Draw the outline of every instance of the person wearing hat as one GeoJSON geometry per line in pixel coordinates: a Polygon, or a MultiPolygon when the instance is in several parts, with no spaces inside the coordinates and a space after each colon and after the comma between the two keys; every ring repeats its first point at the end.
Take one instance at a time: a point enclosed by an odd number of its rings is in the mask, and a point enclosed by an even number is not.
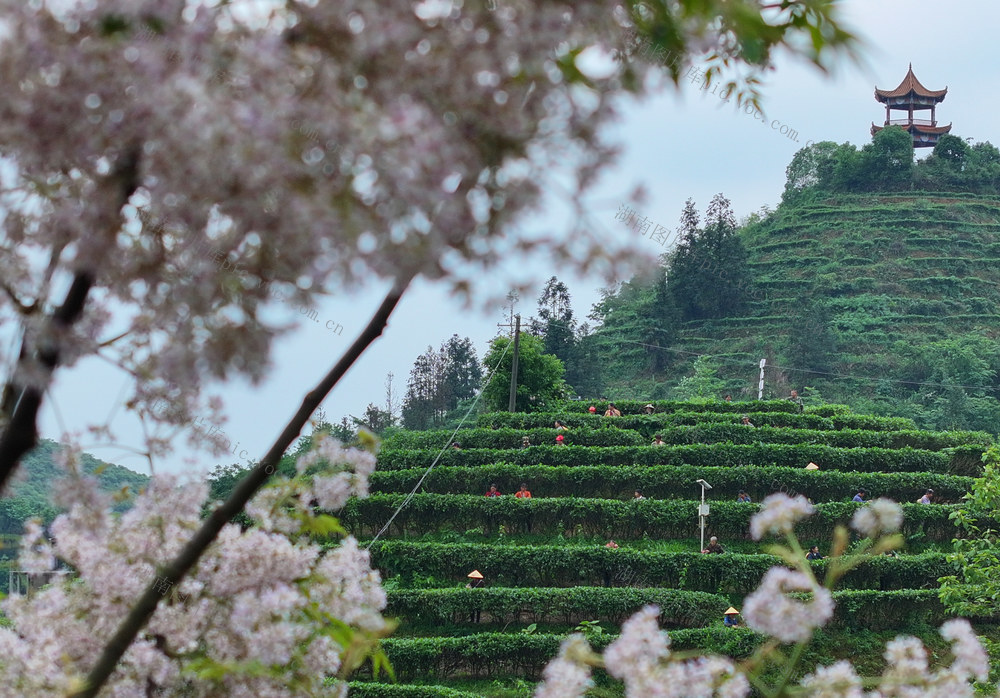
{"type": "MultiPolygon", "coordinates": [[[[474,570],[466,576],[471,580],[466,585],[466,589],[473,589],[482,588],[485,584],[484,576],[478,570],[474,570]]],[[[480,623],[480,610],[478,607],[470,612],[469,621],[475,623],[480,623]]]]}
{"type": "Polygon", "coordinates": [[[651,404],[649,404],[645,405],[644,410],[646,414],[652,414],[656,411],[655,410],[654,406],[651,404]]]}
{"type": "Polygon", "coordinates": [[[530,439],[530,437],[526,435],[522,437],[522,441],[521,448],[527,448],[531,446],[530,439]]]}
{"type": "Polygon", "coordinates": [[[731,606],[724,613],[724,617],[723,621],[725,627],[740,627],[739,615],[739,611],[731,606]]]}
{"type": "Polygon", "coordinates": [[[614,403],[608,402],[608,408],[604,415],[606,417],[617,417],[621,416],[621,412],[614,406],[614,403]]]}
{"type": "Polygon", "coordinates": [[[809,462],[805,467],[806,470],[818,470],[819,466],[813,462],[809,462]]]}
{"type": "Polygon", "coordinates": [[[742,425],[747,426],[754,427],[755,425],[751,423],[749,418],[748,415],[744,415],[741,417],[741,421],[742,425]]]}
{"type": "Polygon", "coordinates": [[[596,414],[597,410],[595,406],[594,407],[593,405],[589,407],[588,411],[592,414],[596,414]]]}
{"type": "Polygon", "coordinates": [[[922,497],[917,500],[917,503],[924,504],[930,504],[932,501],[934,493],[933,489],[927,489],[925,493],[922,497]]]}
{"type": "Polygon", "coordinates": [[[865,502],[864,498],[867,494],[864,489],[859,489],[856,494],[852,499],[853,502],[865,502]]]}
{"type": "Polygon", "coordinates": [[[559,445],[564,445],[565,439],[564,435],[562,434],[558,434],[555,439],[556,444],[559,445]]]}

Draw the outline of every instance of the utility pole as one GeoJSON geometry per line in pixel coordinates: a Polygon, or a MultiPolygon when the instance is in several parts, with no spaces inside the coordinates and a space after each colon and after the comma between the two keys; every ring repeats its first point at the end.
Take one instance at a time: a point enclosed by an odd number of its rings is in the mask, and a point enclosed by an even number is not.
{"type": "Polygon", "coordinates": [[[760,370],[760,374],[758,388],[758,400],[762,400],[764,385],[764,370],[766,363],[766,359],[761,359],[759,363],[760,370]]]}
{"type": "Polygon", "coordinates": [[[513,348],[512,369],[509,398],[509,403],[508,412],[515,412],[515,407],[517,382],[519,351],[520,319],[519,314],[515,316],[515,329],[513,341],[513,348]]]}

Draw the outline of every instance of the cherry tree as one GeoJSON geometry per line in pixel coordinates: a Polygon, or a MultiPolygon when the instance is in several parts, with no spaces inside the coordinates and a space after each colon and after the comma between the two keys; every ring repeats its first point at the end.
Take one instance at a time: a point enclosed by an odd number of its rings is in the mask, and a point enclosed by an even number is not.
{"type": "MultiPolygon", "coordinates": [[[[517,224],[538,207],[560,167],[572,162],[575,185],[565,198],[580,211],[584,193],[617,151],[604,135],[620,97],[676,86],[695,61],[704,80],[727,77],[740,99],[757,100],[757,78],[779,45],[823,68],[833,50],[850,49],[854,38],[839,25],[832,0],[551,1],[401,0],[229,0],[0,0],[1,308],[14,341],[0,347],[7,370],[0,402],[0,486],[9,482],[21,456],[37,443],[37,414],[55,375],[87,357],[99,356],[133,379],[126,406],[149,428],[143,447],[152,465],[172,448],[161,427],[179,427],[206,413],[221,422],[220,402],[208,388],[239,375],[259,382],[268,372],[272,342],[293,326],[266,319],[277,294],[307,310],[333,289],[379,278],[392,286],[358,338],[315,387],[232,495],[200,518],[205,489],[158,476],[131,514],[113,520],[103,499],[76,474],[74,448],[64,458],[71,484],[53,546],[35,529],[27,531],[22,563],[41,570],[59,556],[79,571],[78,581],[5,606],[15,625],[1,634],[0,670],[26,695],[55,691],[129,696],[141,690],[203,695],[224,684],[231,695],[289,695],[323,688],[304,684],[302,668],[326,665],[331,676],[356,664],[380,632],[378,580],[351,537],[323,552],[306,535],[340,529],[302,504],[365,495],[371,455],[322,440],[299,460],[296,478],[271,482],[278,462],[328,392],[379,334],[408,285],[418,276],[439,281],[461,296],[500,256],[544,249],[584,270],[627,264],[628,250],[611,252],[578,220],[569,234],[544,240],[516,234],[517,224]],[[233,587],[213,576],[244,563],[258,586],[233,587]],[[242,533],[227,523],[248,504],[258,527],[242,533]],[[241,593],[268,600],[261,615],[239,606],[241,593]],[[294,642],[253,644],[276,627],[294,642]],[[268,551],[290,562],[282,570],[264,562],[268,551]],[[316,634],[316,623],[334,625],[340,634],[316,634]]],[[[218,435],[189,429],[190,439],[220,450],[218,435]]],[[[94,423],[92,433],[115,441],[113,424],[94,423]]]]}

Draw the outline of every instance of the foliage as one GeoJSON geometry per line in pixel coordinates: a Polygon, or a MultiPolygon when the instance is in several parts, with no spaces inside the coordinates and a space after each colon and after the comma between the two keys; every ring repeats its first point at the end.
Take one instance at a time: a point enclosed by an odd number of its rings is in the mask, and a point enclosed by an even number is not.
{"type": "Polygon", "coordinates": [[[1000,513],[1000,448],[993,446],[983,456],[984,465],[982,477],[978,478],[965,496],[962,505],[951,516],[959,531],[954,540],[954,552],[948,557],[956,572],[941,578],[941,600],[951,613],[969,617],[995,618],[1000,616],[996,600],[1000,595],[1000,529],[995,520],[1000,513]]]}
{"type": "Polygon", "coordinates": [[[680,311],[682,320],[693,320],[726,317],[739,314],[746,309],[746,295],[753,290],[747,260],[747,252],[737,234],[736,222],[728,199],[718,193],[712,200],[706,213],[706,223],[703,230],[697,229],[697,215],[693,211],[693,202],[688,200],[682,218],[681,235],[677,247],[669,256],[666,274],[666,290],[671,301],[680,311]]]}
{"type": "MultiPolygon", "coordinates": [[[[564,367],[559,358],[544,353],[542,340],[522,331],[519,339],[518,360],[518,371],[515,404],[515,410],[525,412],[548,409],[552,404],[565,396],[564,367]]],[[[491,344],[490,351],[484,359],[485,364],[496,369],[483,389],[483,399],[490,410],[506,410],[509,403],[509,389],[512,370],[513,352],[509,349],[513,341],[506,337],[497,337],[491,344]]]]}
{"type": "MultiPolygon", "coordinates": [[[[42,439],[37,446],[22,459],[23,479],[13,485],[11,493],[0,501],[0,534],[22,534],[26,520],[38,517],[47,526],[61,510],[52,501],[53,486],[62,473],[56,462],[62,446],[48,439],[42,439]]],[[[99,461],[89,454],[81,454],[81,467],[86,474],[95,476],[101,491],[116,494],[113,506],[116,512],[123,512],[131,506],[136,495],[145,488],[149,480],[148,476],[136,473],[124,467],[99,461]]]]}
{"type": "Polygon", "coordinates": [[[718,366],[711,358],[702,356],[697,358],[694,362],[694,375],[684,377],[673,391],[676,398],[680,400],[689,400],[695,398],[702,400],[716,398],[722,390],[724,383],[717,377],[718,366]]]}
{"type": "MultiPolygon", "coordinates": [[[[631,497],[634,489],[640,489],[649,500],[671,498],[683,493],[693,496],[697,491],[694,481],[705,478],[713,487],[710,498],[714,501],[735,500],[739,491],[746,491],[755,503],[775,492],[805,494],[817,501],[843,501],[862,487],[872,496],[890,496],[913,503],[929,488],[934,489],[936,501],[957,502],[972,487],[973,478],[920,472],[872,473],[843,472],[834,470],[808,471],[800,467],[761,466],[749,465],[738,468],[681,465],[661,466],[633,465],[575,466],[530,465],[524,466],[501,463],[468,467],[437,466],[421,483],[424,491],[441,493],[466,491],[469,482],[496,483],[501,492],[512,493],[524,482],[536,496],[585,497],[623,499],[631,497]]],[[[372,475],[371,490],[377,493],[410,492],[424,474],[424,468],[408,470],[378,471],[372,475]]]]}
{"type": "MultiPolygon", "coordinates": [[[[410,498],[402,494],[375,495],[366,499],[349,501],[339,515],[344,525],[358,534],[377,532],[406,498],[409,503],[393,520],[394,530],[403,536],[478,525],[489,533],[501,527],[510,532],[527,531],[553,534],[566,530],[588,536],[602,535],[619,541],[647,536],[657,539],[679,538],[696,533],[697,501],[678,499],[654,500],[616,500],[552,496],[539,497],[537,490],[531,499],[514,498],[509,490],[504,496],[484,498],[482,492],[463,494],[417,493],[410,498]]],[[[902,531],[906,535],[920,534],[930,540],[951,541],[956,530],[949,518],[954,505],[903,504],[905,515],[902,531]]],[[[757,512],[759,505],[716,500],[710,505],[709,532],[726,540],[749,539],[749,519],[757,512]]],[[[844,525],[861,506],[851,501],[817,503],[816,512],[802,527],[802,535],[818,539],[839,523],[844,525]]],[[[849,500],[849,490],[840,495],[849,500]]]]}
{"type": "MultiPolygon", "coordinates": [[[[486,463],[508,463],[522,465],[535,465],[543,462],[553,466],[612,465],[695,465],[737,468],[766,462],[780,466],[801,468],[810,461],[822,464],[823,469],[862,472],[913,472],[964,475],[978,475],[980,471],[978,461],[982,447],[964,447],[937,452],[909,448],[891,449],[872,447],[843,448],[809,444],[774,444],[758,443],[741,445],[718,443],[671,446],[623,446],[601,447],[566,446],[535,446],[519,449],[477,449],[449,450],[441,455],[439,465],[472,467],[486,463]]],[[[425,467],[438,455],[437,450],[407,450],[385,449],[379,453],[379,469],[396,470],[425,467]]]]}
{"type": "Polygon", "coordinates": [[[422,429],[441,424],[446,420],[448,413],[456,408],[459,402],[474,396],[482,378],[482,370],[470,339],[454,335],[443,343],[436,353],[430,346],[415,362],[410,374],[402,409],[403,424],[409,429],[422,429]]]}
{"type": "MultiPolygon", "coordinates": [[[[592,651],[586,638],[574,634],[561,645],[559,657],[547,666],[537,696],[557,695],[578,698],[586,692],[591,667],[599,667],[624,683],[626,697],[644,696],[669,682],[684,680],[686,693],[711,696],[716,689],[727,695],[746,696],[752,688],[767,696],[822,692],[857,694],[862,683],[851,661],[840,662],[830,668],[821,667],[801,680],[800,691],[789,690],[804,654],[819,629],[829,624],[836,604],[830,590],[852,569],[899,546],[902,538],[894,532],[898,509],[890,500],[875,501],[853,518],[851,527],[870,538],[848,553],[848,531],[843,527],[836,528],[824,584],[820,584],[794,532],[795,524],[812,513],[804,498],[777,497],[771,499],[754,519],[755,538],[764,530],[783,535],[787,544],[771,547],[786,565],[770,568],[757,589],[743,601],[742,615],[749,628],[771,638],[744,661],[734,665],[732,652],[719,656],[675,652],[668,638],[659,633],[657,606],[647,606],[623,624],[620,636],[600,656],[592,651]],[[794,645],[789,651],[781,645],[794,645]]],[[[986,681],[989,672],[986,651],[965,620],[950,620],[941,627],[941,636],[952,643],[953,664],[932,673],[926,662],[926,648],[915,638],[899,637],[885,648],[888,664],[882,675],[867,682],[878,687],[877,695],[897,695],[900,689],[972,696],[970,680],[986,681]]]]}
{"type": "MultiPolygon", "coordinates": [[[[370,549],[373,563],[387,575],[431,574],[440,579],[463,580],[472,564],[496,585],[515,587],[598,586],[626,586],[621,575],[623,570],[631,570],[637,577],[653,580],[662,587],[704,592],[742,595],[750,592],[770,567],[780,560],[769,555],[672,553],[630,549],[624,546],[614,550],[598,546],[521,546],[472,543],[416,543],[397,540],[376,542],[370,549]]],[[[937,588],[937,579],[952,569],[942,552],[892,557],[872,557],[841,580],[843,588],[884,590],[937,588]]],[[[830,560],[812,562],[818,573],[824,572],[830,560]]]]}

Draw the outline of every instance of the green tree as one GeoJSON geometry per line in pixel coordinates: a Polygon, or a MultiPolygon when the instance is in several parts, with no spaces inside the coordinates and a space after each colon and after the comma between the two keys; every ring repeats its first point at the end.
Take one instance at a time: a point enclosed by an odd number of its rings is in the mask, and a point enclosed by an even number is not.
{"type": "Polygon", "coordinates": [[[682,215],[682,233],[677,249],[670,258],[666,281],[666,289],[683,320],[698,320],[732,316],[744,311],[753,285],[748,263],[748,254],[737,233],[735,220],[729,200],[718,193],[712,200],[706,213],[706,226],[701,232],[696,229],[696,216],[692,216],[693,203],[689,200],[682,215]]]}
{"type": "Polygon", "coordinates": [[[940,578],[939,596],[949,613],[975,618],[1000,618],[1000,606],[996,603],[1000,595],[1000,531],[993,527],[1000,518],[1000,448],[992,445],[983,456],[984,467],[982,477],[976,479],[969,493],[964,496],[961,508],[950,516],[962,534],[953,541],[954,549],[948,558],[955,566],[957,574],[940,578]]]}
{"type": "Polygon", "coordinates": [[[801,149],[795,154],[786,169],[786,183],[782,201],[785,205],[797,202],[813,193],[826,193],[832,190],[835,180],[834,176],[838,161],[845,149],[855,150],[852,144],[839,145],[831,141],[823,141],[801,149]]]}
{"type": "Polygon", "coordinates": [[[700,356],[695,360],[693,368],[693,375],[682,378],[678,385],[673,390],[674,398],[679,400],[702,399],[710,399],[717,398],[724,388],[725,382],[718,377],[719,366],[709,356],[700,356]]]}
{"type": "Polygon", "coordinates": [[[797,305],[792,326],[792,332],[789,336],[788,357],[793,367],[815,371],[829,371],[833,366],[833,362],[837,352],[838,336],[834,324],[834,314],[827,299],[820,296],[814,296],[797,305]]]}
{"type": "Polygon", "coordinates": [[[860,162],[860,178],[865,186],[873,190],[897,191],[910,188],[913,180],[914,164],[914,152],[912,136],[900,126],[888,126],[877,132],[870,143],[862,147],[860,162]]]}
{"type": "MultiPolygon", "coordinates": [[[[518,355],[518,375],[515,404],[515,410],[527,412],[541,410],[552,403],[565,397],[567,388],[563,378],[564,366],[557,357],[544,353],[542,340],[523,331],[520,337],[518,355]]],[[[498,366],[484,388],[483,397],[488,409],[495,411],[506,411],[509,403],[509,390],[512,368],[513,351],[507,349],[513,340],[505,336],[494,339],[484,362],[489,366],[498,366]]]]}
{"type": "Polygon", "coordinates": [[[381,409],[373,403],[369,403],[361,419],[352,415],[351,419],[357,427],[362,427],[377,435],[382,435],[385,430],[395,425],[396,420],[389,412],[381,409]]]}

